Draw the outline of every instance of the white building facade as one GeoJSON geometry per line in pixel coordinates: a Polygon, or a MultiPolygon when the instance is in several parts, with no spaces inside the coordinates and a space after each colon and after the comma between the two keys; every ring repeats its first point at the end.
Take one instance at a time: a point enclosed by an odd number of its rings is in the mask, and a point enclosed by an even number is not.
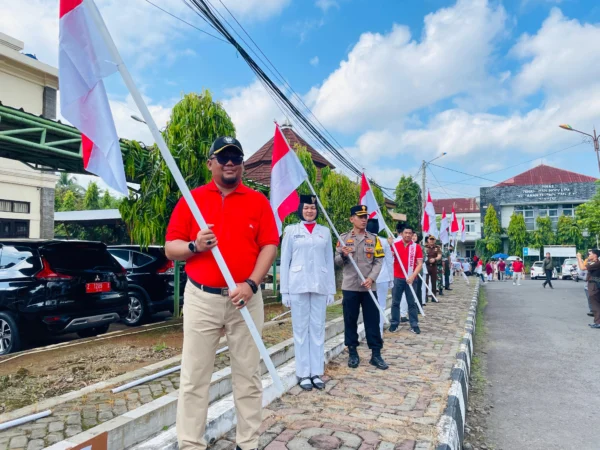
{"type": "MultiPolygon", "coordinates": [[[[54,188],[58,178],[54,172],[47,172],[33,169],[22,163],[8,159],[0,158],[0,238],[20,237],[27,238],[52,238],[54,223],[54,188]]],[[[23,110],[28,113],[44,116],[49,119],[56,119],[56,107],[58,83],[58,70],[41,62],[31,56],[23,54],[24,43],[0,32],[0,102],[5,106],[23,110]]]]}
{"type": "Polygon", "coordinates": [[[466,230],[465,237],[465,242],[461,242],[461,234],[457,232],[457,255],[461,257],[466,257],[470,258],[475,255],[475,241],[481,237],[481,216],[478,202],[476,198],[451,198],[445,199],[433,200],[435,210],[438,224],[441,219],[442,211],[445,210],[448,220],[451,221],[451,212],[454,205],[459,226],[464,217],[466,230]]]}

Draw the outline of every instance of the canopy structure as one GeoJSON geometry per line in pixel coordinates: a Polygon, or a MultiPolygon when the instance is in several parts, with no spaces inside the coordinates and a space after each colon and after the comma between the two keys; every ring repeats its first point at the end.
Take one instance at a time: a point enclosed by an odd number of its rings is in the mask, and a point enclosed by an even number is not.
{"type": "MultiPolygon", "coordinates": [[[[34,169],[59,171],[73,173],[88,174],[83,167],[80,132],[74,127],[20,110],[5,106],[0,101],[0,157],[19,161],[34,169]]],[[[121,151],[128,150],[123,140],[121,144],[121,151]]],[[[127,180],[133,182],[136,180],[127,180]]]]}
{"type": "Polygon", "coordinates": [[[104,209],[102,210],[67,211],[65,212],[55,212],[54,219],[56,223],[74,223],[85,226],[110,225],[114,225],[122,223],[121,215],[118,209],[104,209]]]}

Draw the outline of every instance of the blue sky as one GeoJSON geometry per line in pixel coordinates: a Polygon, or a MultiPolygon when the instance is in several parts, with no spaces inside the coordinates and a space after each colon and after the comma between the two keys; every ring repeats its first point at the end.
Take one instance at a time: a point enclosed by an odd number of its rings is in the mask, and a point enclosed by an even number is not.
{"type": "MultiPolygon", "coordinates": [[[[487,178],[483,181],[431,165],[427,183],[434,197],[478,196],[478,187],[500,181],[542,163],[598,177],[597,162],[590,143],[582,143],[581,136],[557,128],[564,122],[590,132],[600,116],[600,5],[591,0],[420,0],[223,0],[279,71],[341,145],[381,185],[394,187],[402,174],[416,174],[422,159],[429,160],[447,151],[435,164],[487,178]]],[[[240,139],[249,155],[272,136],[272,119],[285,119],[243,60],[230,45],[211,38],[159,11],[144,0],[96,0],[133,76],[146,96],[158,124],[165,125],[170,109],[183,93],[210,89],[232,116],[240,139]]],[[[32,0],[28,2],[0,1],[4,13],[0,20],[0,30],[26,42],[26,49],[46,63],[57,65],[57,0],[32,0]]],[[[121,136],[151,142],[148,130],[128,117],[137,112],[117,75],[106,81],[118,131],[121,136]]],[[[201,28],[213,32],[179,0],[151,0],[156,4],[201,28]]]]}

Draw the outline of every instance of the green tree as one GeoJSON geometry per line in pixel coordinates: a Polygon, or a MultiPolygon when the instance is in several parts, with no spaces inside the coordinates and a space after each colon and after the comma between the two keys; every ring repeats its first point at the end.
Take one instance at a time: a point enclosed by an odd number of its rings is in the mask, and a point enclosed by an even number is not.
{"type": "Polygon", "coordinates": [[[583,241],[583,236],[580,228],[576,220],[572,217],[563,215],[559,217],[557,227],[556,240],[557,238],[557,244],[564,245],[574,245],[578,248],[580,247],[583,241]]]}
{"type": "Polygon", "coordinates": [[[403,176],[400,179],[395,190],[395,194],[396,212],[406,214],[407,220],[410,224],[414,226],[420,231],[421,229],[422,202],[422,194],[421,189],[418,184],[411,176],[403,176]]]}
{"type": "Polygon", "coordinates": [[[102,209],[113,209],[118,208],[121,199],[113,197],[107,189],[102,196],[100,203],[101,210],[102,209]]]}
{"type": "Polygon", "coordinates": [[[83,202],[83,206],[85,210],[95,210],[100,209],[100,192],[98,186],[96,182],[92,181],[89,184],[84,197],[83,202]]]}
{"type": "Polygon", "coordinates": [[[484,234],[484,239],[486,250],[492,255],[500,251],[502,246],[501,235],[501,226],[497,214],[493,205],[489,204],[485,215],[483,228],[484,234]]]}
{"type": "Polygon", "coordinates": [[[64,196],[62,202],[60,211],[71,211],[76,210],[77,200],[75,193],[72,191],[67,191],[64,196]]]}
{"type": "Polygon", "coordinates": [[[591,246],[596,247],[597,237],[600,236],[600,179],[596,183],[596,194],[589,200],[585,203],[580,205],[576,208],[576,220],[581,230],[586,230],[589,234],[589,239],[591,246]]]}
{"type": "MultiPolygon", "coordinates": [[[[350,214],[350,208],[358,203],[359,190],[359,186],[344,175],[336,172],[330,172],[323,183],[319,196],[322,203],[337,230],[341,234],[347,231],[351,228],[351,224],[349,220],[350,214]]],[[[335,236],[332,235],[333,240],[336,241],[335,236]]]]}
{"type": "Polygon", "coordinates": [[[552,228],[552,222],[550,217],[538,217],[536,220],[536,229],[533,233],[532,240],[533,245],[537,248],[542,249],[546,245],[552,245],[556,243],[556,236],[552,228]]]}
{"type": "MultiPolygon", "coordinates": [[[[143,245],[154,243],[164,243],[166,227],[173,209],[181,195],[179,190],[158,149],[154,146],[145,148],[135,141],[128,141],[124,161],[127,177],[140,184],[140,190],[122,201],[119,209],[128,229],[133,242],[143,245]]],[[[210,92],[206,90],[200,94],[190,93],[174,106],[163,136],[186,182],[190,189],[206,184],[211,178],[206,162],[211,143],[219,136],[235,136],[235,128],[229,116],[221,104],[214,101],[210,92]]]]}
{"type": "Polygon", "coordinates": [[[507,232],[509,243],[509,251],[511,255],[521,255],[523,249],[527,244],[529,237],[524,218],[522,214],[513,213],[511,217],[507,232]]]}

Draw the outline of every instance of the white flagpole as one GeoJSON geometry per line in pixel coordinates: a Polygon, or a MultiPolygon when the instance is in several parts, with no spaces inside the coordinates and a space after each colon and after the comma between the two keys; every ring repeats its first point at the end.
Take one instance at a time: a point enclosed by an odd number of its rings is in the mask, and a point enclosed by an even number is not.
{"type": "MultiPolygon", "coordinates": [[[[399,265],[406,279],[408,279],[408,275],[397,249],[392,242],[391,246],[394,252],[399,263],[399,265]]],[[[409,287],[414,299],[417,306],[422,316],[425,317],[425,314],[422,308],[421,302],[417,301],[418,297],[416,296],[414,288],[412,284],[408,284],[409,287]]],[[[383,221],[385,225],[385,230],[388,237],[393,239],[393,235],[387,224],[383,221]]],[[[367,176],[365,174],[365,178],[369,187],[374,199],[374,193],[371,187],[367,176]]],[[[379,206],[376,201],[377,209],[377,213],[384,219],[379,206]]],[[[421,279],[424,284],[425,282],[420,273],[416,275],[418,275],[421,279]]],[[[435,298],[434,294],[431,295],[435,298]]],[[[437,301],[437,297],[435,300],[437,301]]],[[[363,171],[364,174],[364,168],[363,171]]]]}
{"type": "MultiPolygon", "coordinates": [[[[151,132],[162,155],[201,230],[206,229],[207,225],[190,191],[151,114],[122,59],[98,9],[93,0],[84,0],[84,4],[89,5],[89,11],[98,29],[110,51],[124,82],[151,132]]],[[[243,307],[239,310],[247,325],[275,385],[280,392],[284,392],[284,387],[253,320],[247,308],[243,307]]],[[[224,277],[230,291],[235,290],[237,286],[218,247],[213,247],[211,251],[224,277]]]]}
{"type": "MultiPolygon", "coordinates": [[[[334,233],[339,242],[342,242],[341,238],[338,232],[322,204],[314,188],[310,182],[308,178],[305,180],[309,187],[312,193],[315,197],[320,208],[334,233]]],[[[372,290],[368,289],[370,296],[376,305],[385,324],[388,324],[389,322],[386,317],[385,312],[381,307],[379,303],[372,290]]],[[[350,257],[349,259],[356,271],[362,283],[365,279],[357,265],[357,264],[353,257],[350,257]]],[[[289,150],[297,157],[297,156],[293,150],[289,145],[285,137],[282,132],[281,134],[284,140],[288,146],[289,150]]],[[[277,123],[276,125],[279,130],[279,126],[277,123]]],[[[376,280],[373,281],[376,283],[376,280]]]]}

